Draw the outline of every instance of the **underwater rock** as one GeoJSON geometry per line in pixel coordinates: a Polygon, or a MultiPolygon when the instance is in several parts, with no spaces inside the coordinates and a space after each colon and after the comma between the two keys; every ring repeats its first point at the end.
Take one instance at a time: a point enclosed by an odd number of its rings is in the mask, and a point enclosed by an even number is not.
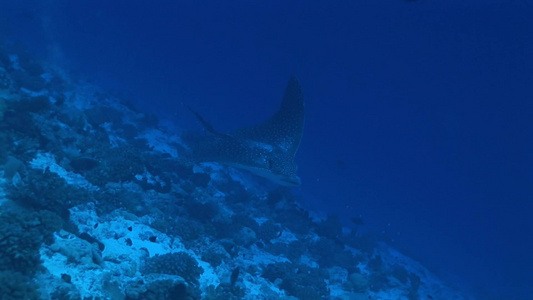
{"type": "Polygon", "coordinates": [[[236,243],[243,246],[248,247],[253,244],[257,241],[257,237],[255,233],[252,229],[248,227],[244,227],[236,234],[234,238],[236,243]]]}
{"type": "Polygon", "coordinates": [[[7,180],[12,180],[16,173],[20,171],[24,166],[23,162],[16,158],[12,156],[8,156],[8,157],[4,166],[4,178],[9,179],[7,180]]]}
{"type": "Polygon", "coordinates": [[[367,290],[368,288],[369,283],[369,279],[365,276],[363,274],[357,273],[353,273],[348,276],[348,280],[347,284],[350,288],[352,290],[356,292],[363,292],[367,290]]]}
{"type": "Polygon", "coordinates": [[[0,123],[3,120],[5,111],[7,109],[7,105],[5,99],[0,97],[0,123]]]}
{"type": "Polygon", "coordinates": [[[17,84],[20,88],[24,88],[30,91],[35,92],[40,92],[46,88],[46,82],[43,78],[39,76],[35,76],[21,70],[17,70],[12,73],[12,78],[17,84]]]}
{"type": "Polygon", "coordinates": [[[70,165],[74,170],[74,172],[79,173],[91,170],[99,166],[99,161],[95,159],[87,157],[78,157],[80,158],[75,158],[71,159],[70,164],[70,165]]]}
{"type": "Polygon", "coordinates": [[[72,236],[68,236],[66,239],[62,238],[56,238],[56,242],[50,246],[50,250],[53,252],[59,253],[65,256],[67,260],[73,263],[82,264],[88,267],[97,267],[97,265],[101,265],[103,262],[101,255],[97,247],[84,240],[72,236]]]}

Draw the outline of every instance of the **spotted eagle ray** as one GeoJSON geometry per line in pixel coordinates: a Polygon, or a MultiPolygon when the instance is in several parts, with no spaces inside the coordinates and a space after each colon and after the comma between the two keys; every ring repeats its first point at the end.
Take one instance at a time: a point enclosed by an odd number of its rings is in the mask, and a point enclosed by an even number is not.
{"type": "Polygon", "coordinates": [[[202,124],[208,134],[192,145],[192,159],[196,162],[214,162],[238,168],[244,169],[284,186],[299,186],[302,180],[296,175],[297,167],[294,158],[301,141],[304,124],[304,102],[300,86],[295,78],[290,78],[280,108],[271,118],[255,126],[246,127],[227,134],[218,132],[196,112],[189,108],[202,124]]]}

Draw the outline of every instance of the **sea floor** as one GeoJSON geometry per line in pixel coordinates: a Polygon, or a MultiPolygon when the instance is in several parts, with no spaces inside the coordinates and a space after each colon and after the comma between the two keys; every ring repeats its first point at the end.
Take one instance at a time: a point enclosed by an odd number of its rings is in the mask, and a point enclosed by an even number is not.
{"type": "Polygon", "coordinates": [[[70,78],[68,71],[35,59],[19,47],[3,45],[0,49],[0,170],[0,222],[0,299],[354,299],[408,300],[421,299],[467,300],[472,298],[448,286],[419,263],[389,246],[355,230],[346,230],[334,215],[324,219],[311,218],[312,213],[303,209],[288,188],[278,187],[248,173],[213,163],[193,165],[182,161],[180,154],[188,149],[187,130],[177,134],[159,125],[158,119],[129,105],[127,101],[113,96],[93,84],[70,78]]]}

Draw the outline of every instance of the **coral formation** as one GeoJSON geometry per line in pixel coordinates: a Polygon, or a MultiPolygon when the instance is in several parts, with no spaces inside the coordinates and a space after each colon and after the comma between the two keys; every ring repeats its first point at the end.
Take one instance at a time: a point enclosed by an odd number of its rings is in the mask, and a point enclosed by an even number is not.
{"type": "Polygon", "coordinates": [[[197,261],[187,253],[183,252],[178,252],[176,253],[170,253],[162,255],[156,255],[146,260],[142,269],[141,272],[145,274],[157,273],[161,274],[176,275],[180,276],[188,282],[197,284],[199,277],[204,271],[202,267],[199,267],[197,261]]]}
{"type": "Polygon", "coordinates": [[[40,258],[39,251],[41,244],[45,243],[49,244],[53,242],[53,232],[57,230],[61,227],[61,222],[58,216],[48,211],[32,212],[16,208],[7,210],[3,207],[3,211],[0,215],[0,265],[3,270],[15,270],[23,274],[28,275],[36,271],[40,265],[40,258]]]}
{"type": "Polygon", "coordinates": [[[31,281],[31,277],[28,276],[16,271],[8,271],[2,270],[0,273],[0,294],[2,300],[9,300],[32,299],[38,299],[37,285],[31,281]]]}
{"type": "Polygon", "coordinates": [[[0,46],[0,157],[4,163],[4,178],[0,178],[0,244],[0,299],[261,299],[418,299],[420,295],[461,300],[465,298],[451,292],[426,270],[372,237],[354,230],[347,234],[340,219],[334,215],[323,219],[311,218],[310,213],[298,204],[297,198],[289,188],[273,188],[242,172],[215,164],[190,164],[179,156],[188,150],[197,135],[187,132],[177,135],[162,127],[155,116],[137,110],[91,84],[73,80],[66,75],[34,60],[18,46],[0,46]]]}

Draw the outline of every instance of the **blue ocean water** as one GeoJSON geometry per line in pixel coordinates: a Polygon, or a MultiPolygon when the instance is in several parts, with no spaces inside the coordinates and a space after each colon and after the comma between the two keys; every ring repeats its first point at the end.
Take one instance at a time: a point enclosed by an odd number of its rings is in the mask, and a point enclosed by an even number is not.
{"type": "Polygon", "coordinates": [[[323,215],[336,214],[346,226],[353,226],[352,218],[364,220],[361,230],[371,232],[420,262],[447,281],[483,299],[527,299],[533,292],[533,226],[531,220],[533,209],[533,38],[533,3],[527,0],[505,1],[341,1],[277,1],[269,2],[231,1],[57,1],[48,0],[5,4],[0,15],[1,39],[22,42],[34,53],[128,100],[140,109],[154,114],[179,128],[201,128],[185,106],[191,105],[219,130],[228,131],[268,118],[278,107],[286,81],[293,75],[299,79],[307,104],[304,136],[296,158],[303,185],[292,190],[304,207],[323,215]]]}

